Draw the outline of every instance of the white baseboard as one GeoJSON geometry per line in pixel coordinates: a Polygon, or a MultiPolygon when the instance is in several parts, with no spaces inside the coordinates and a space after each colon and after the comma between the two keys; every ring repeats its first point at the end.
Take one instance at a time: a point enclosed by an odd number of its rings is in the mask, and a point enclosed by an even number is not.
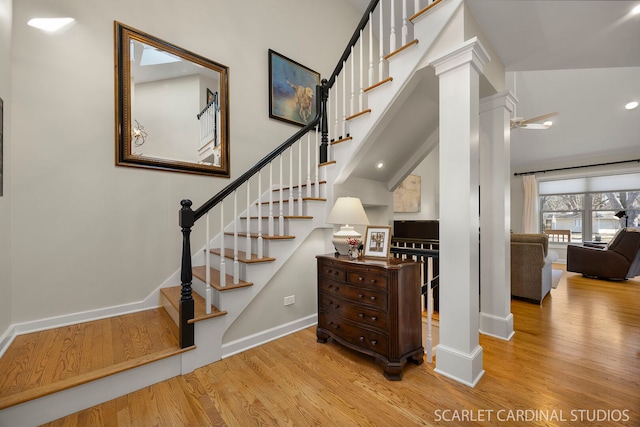
{"type": "Polygon", "coordinates": [[[226,358],[282,337],[306,328],[316,324],[318,318],[317,313],[312,315],[251,335],[222,345],[222,358],[226,358]]]}

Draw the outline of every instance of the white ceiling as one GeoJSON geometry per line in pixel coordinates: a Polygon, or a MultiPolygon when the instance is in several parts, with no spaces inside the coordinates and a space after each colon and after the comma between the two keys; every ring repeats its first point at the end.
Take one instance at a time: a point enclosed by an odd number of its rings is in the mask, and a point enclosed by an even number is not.
{"type": "MultiPolygon", "coordinates": [[[[630,111],[623,108],[631,100],[640,101],[640,15],[630,16],[630,12],[640,1],[590,0],[467,0],[470,9],[508,72],[515,72],[515,92],[518,99],[517,115],[528,118],[555,111],[561,112],[554,120],[554,125],[548,130],[514,130],[511,136],[512,172],[640,158],[640,108],[630,111]]],[[[353,173],[357,176],[390,181],[397,172],[397,159],[390,162],[393,166],[382,174],[372,175],[370,162],[375,162],[386,156],[393,159],[393,151],[384,153],[382,147],[376,147],[376,159],[363,158],[363,163],[353,173]]],[[[364,10],[368,0],[350,0],[364,10]]]]}

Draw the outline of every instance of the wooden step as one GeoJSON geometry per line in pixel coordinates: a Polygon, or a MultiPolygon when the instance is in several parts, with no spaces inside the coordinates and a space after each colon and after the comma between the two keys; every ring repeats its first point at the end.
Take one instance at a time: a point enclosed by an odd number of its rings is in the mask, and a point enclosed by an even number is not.
{"type": "MultiPolygon", "coordinates": [[[[206,311],[206,302],[204,298],[196,292],[192,292],[192,296],[194,300],[194,319],[188,321],[188,323],[192,323],[203,320],[224,315],[226,315],[227,311],[222,311],[212,305],[211,313],[207,314],[206,311]]],[[[161,293],[170,304],[170,306],[165,305],[164,307],[177,325],[179,322],[179,301],[181,297],[181,286],[175,286],[160,289],[161,293]]]]}
{"type": "MultiPolygon", "coordinates": [[[[289,187],[283,187],[282,190],[287,191],[291,188],[296,189],[300,187],[304,188],[307,187],[307,184],[303,184],[300,186],[301,185],[296,185],[292,187],[288,186],[289,187]]],[[[326,184],[326,181],[322,180],[324,181],[319,181],[319,183],[317,184],[323,185],[321,184],[326,184]]],[[[280,191],[279,187],[278,189],[271,190],[274,192],[278,192],[280,191]]],[[[311,187],[312,187],[316,184],[314,183],[310,183],[311,187]]]]}
{"type": "Polygon", "coordinates": [[[330,145],[335,145],[344,142],[349,141],[353,139],[354,138],[350,136],[346,136],[348,137],[337,139],[339,140],[331,141],[330,145]]]}
{"type": "MultiPolygon", "coordinates": [[[[289,219],[293,220],[298,219],[313,219],[313,216],[302,216],[292,215],[294,216],[288,215],[284,215],[283,218],[289,220],[289,219]]],[[[256,216],[252,216],[248,219],[254,219],[256,220],[260,218],[256,216]]],[[[268,216],[262,216],[260,219],[265,220],[268,220],[268,216]]],[[[242,220],[247,220],[247,219],[246,215],[245,217],[241,217],[242,220]]],[[[275,215],[274,218],[275,219],[279,217],[278,215],[275,215]]]]}
{"type": "Polygon", "coordinates": [[[362,111],[347,117],[346,118],[345,120],[349,121],[358,117],[371,113],[372,110],[371,109],[367,109],[362,111]]]}
{"type": "MultiPolygon", "coordinates": [[[[294,237],[296,236],[290,235],[282,236],[278,236],[262,235],[263,240],[288,240],[296,238],[294,237]]],[[[243,232],[239,232],[237,237],[247,237],[247,233],[243,232]]],[[[256,233],[250,233],[249,236],[251,238],[257,238],[260,236],[256,233]]],[[[229,235],[233,236],[235,234],[232,232],[225,232],[225,235],[229,235]]]]}
{"type": "Polygon", "coordinates": [[[384,59],[387,60],[407,49],[412,46],[418,44],[418,39],[415,39],[391,53],[387,55],[384,59]]]}
{"type": "MultiPolygon", "coordinates": [[[[242,251],[238,251],[238,261],[246,264],[267,262],[271,262],[276,260],[276,258],[268,257],[258,258],[257,255],[252,253],[248,259],[246,256],[246,252],[242,251]]],[[[230,259],[234,259],[234,253],[233,249],[229,248],[225,248],[224,257],[230,259]]],[[[214,248],[210,249],[210,253],[220,256],[221,253],[220,248],[214,248]]]]}
{"type": "MultiPolygon", "coordinates": [[[[238,284],[233,284],[233,275],[226,274],[225,281],[225,286],[221,286],[220,281],[220,271],[210,267],[210,286],[219,291],[227,291],[244,287],[253,286],[253,283],[240,280],[238,284]]],[[[206,266],[197,266],[192,268],[193,275],[202,281],[206,282],[206,266]]],[[[234,267],[232,263],[227,263],[227,272],[234,267]]]]}
{"type": "Polygon", "coordinates": [[[185,352],[196,347],[179,348],[178,329],[163,307],[72,325],[17,336],[0,360],[0,410],[78,386],[185,352]]]}
{"type": "MultiPolygon", "coordinates": [[[[304,197],[303,196],[303,201],[326,201],[326,198],[325,198],[304,197]]],[[[288,203],[289,201],[290,200],[286,199],[282,201],[278,200],[273,200],[272,203],[275,204],[282,202],[283,203],[288,203]]],[[[267,205],[272,202],[266,201],[261,202],[262,205],[267,205]]],[[[293,197],[293,202],[297,202],[297,198],[293,197]]]]}
{"type": "Polygon", "coordinates": [[[421,16],[425,13],[430,10],[435,6],[442,2],[442,0],[437,0],[422,9],[409,18],[409,21],[412,22],[421,16]]]}
{"type": "Polygon", "coordinates": [[[366,93],[389,82],[393,81],[393,79],[392,77],[388,77],[383,80],[363,90],[364,92],[365,93],[366,93]]]}

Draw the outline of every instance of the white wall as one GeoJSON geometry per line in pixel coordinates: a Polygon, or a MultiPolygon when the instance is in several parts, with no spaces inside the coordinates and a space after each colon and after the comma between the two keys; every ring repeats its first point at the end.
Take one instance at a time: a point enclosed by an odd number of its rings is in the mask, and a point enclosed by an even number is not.
{"type": "MultiPolygon", "coordinates": [[[[268,52],[269,47],[327,76],[332,72],[361,15],[348,2],[337,0],[324,1],[321,8],[315,0],[283,0],[246,3],[233,0],[187,1],[157,0],[118,0],[95,2],[33,0],[14,3],[13,53],[12,140],[21,141],[11,150],[13,239],[8,249],[3,241],[0,254],[13,253],[11,289],[2,296],[11,295],[12,323],[16,323],[138,301],[146,297],[179,267],[181,238],[178,222],[179,200],[189,197],[197,207],[231,181],[227,179],[114,166],[114,19],[228,66],[230,86],[231,175],[234,179],[299,128],[268,119],[268,52]],[[78,22],[63,33],[49,35],[24,24],[34,16],[73,16],[78,22]]],[[[203,246],[204,239],[196,230],[192,235],[193,249],[203,246]]],[[[6,199],[0,201],[1,218],[6,218],[6,199]]],[[[6,314],[0,316],[0,332],[7,326],[6,314]]],[[[2,76],[0,91],[9,87],[2,76]]],[[[2,41],[7,40],[3,17],[2,41]]]]}
{"type": "Polygon", "coordinates": [[[11,148],[10,127],[11,103],[11,70],[10,63],[12,16],[12,0],[0,0],[0,98],[4,100],[3,141],[3,152],[0,158],[3,158],[3,195],[0,199],[0,296],[0,338],[11,323],[11,316],[12,310],[11,303],[12,299],[11,274],[11,239],[12,235],[11,228],[11,179],[10,172],[11,168],[10,159],[11,148]]]}

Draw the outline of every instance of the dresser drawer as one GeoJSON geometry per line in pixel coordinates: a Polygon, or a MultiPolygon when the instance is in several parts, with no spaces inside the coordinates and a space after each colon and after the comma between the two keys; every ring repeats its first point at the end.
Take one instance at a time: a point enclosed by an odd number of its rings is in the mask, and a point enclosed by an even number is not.
{"type": "Polygon", "coordinates": [[[362,286],[378,290],[383,292],[387,292],[387,277],[383,275],[375,273],[368,269],[363,269],[361,270],[349,270],[347,278],[348,283],[350,284],[362,286]]]}
{"type": "Polygon", "coordinates": [[[325,329],[331,333],[358,347],[367,349],[384,356],[388,355],[388,338],[386,334],[362,328],[343,319],[338,316],[327,313],[319,313],[319,321],[318,326],[325,329]]]}
{"type": "Polygon", "coordinates": [[[319,263],[318,268],[318,275],[329,278],[341,282],[346,282],[346,269],[338,266],[329,261],[319,263]]]}
{"type": "Polygon", "coordinates": [[[387,310],[387,294],[383,292],[374,291],[368,288],[351,286],[337,283],[330,280],[322,280],[320,283],[320,296],[324,293],[338,297],[347,300],[348,305],[356,303],[361,304],[365,304],[379,309],[385,311],[387,310]]]}
{"type": "Polygon", "coordinates": [[[350,302],[344,301],[334,295],[321,294],[319,298],[318,305],[319,309],[336,314],[346,319],[359,323],[379,328],[383,330],[387,330],[387,313],[358,305],[354,305],[350,302]]]}

